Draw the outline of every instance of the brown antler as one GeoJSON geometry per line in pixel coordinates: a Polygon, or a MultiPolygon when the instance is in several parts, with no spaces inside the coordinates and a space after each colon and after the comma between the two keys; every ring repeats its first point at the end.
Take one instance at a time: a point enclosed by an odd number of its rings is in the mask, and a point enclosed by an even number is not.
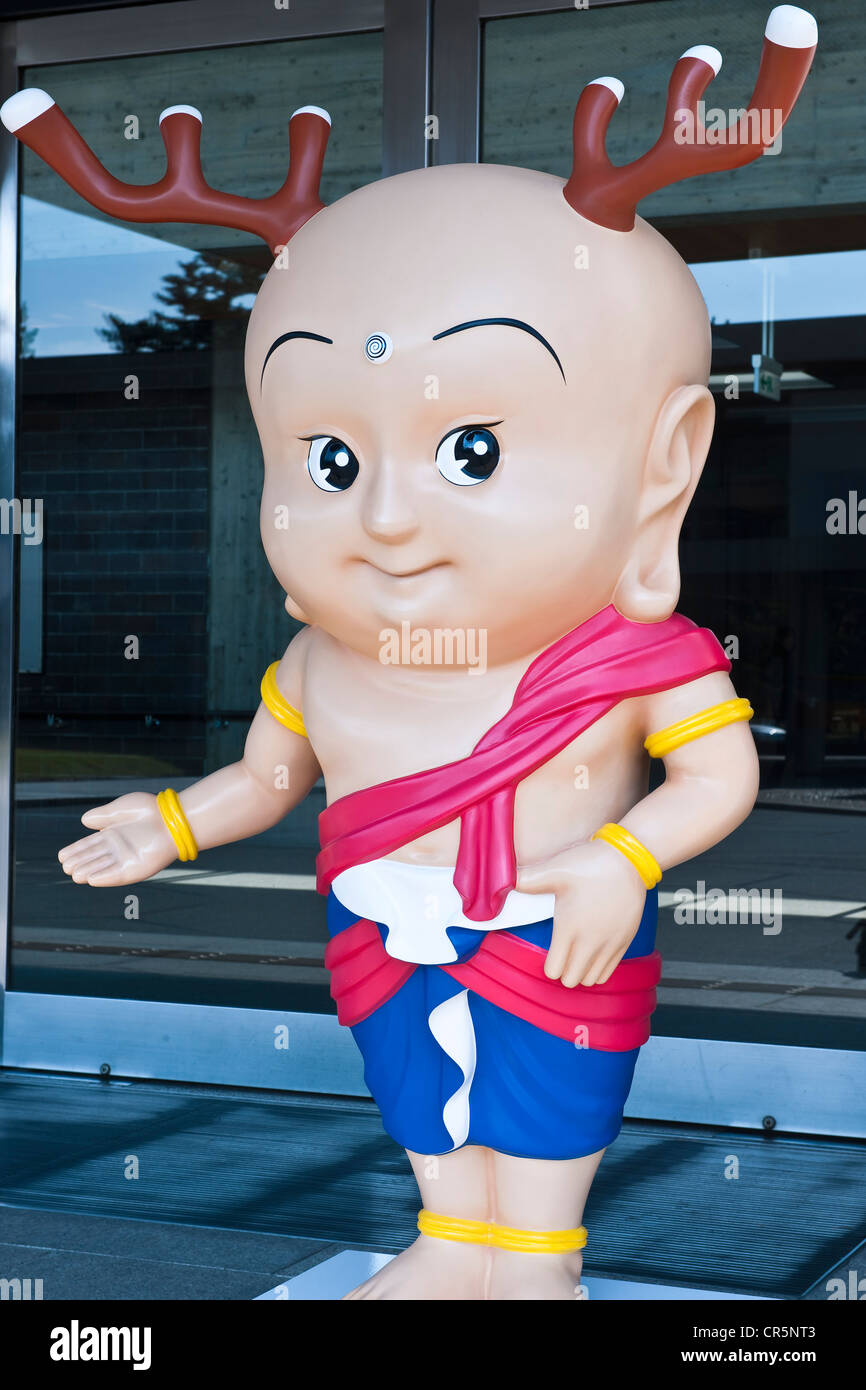
{"type": "Polygon", "coordinates": [[[200,155],[202,115],[192,106],[173,106],[162,112],[159,122],[167,157],[167,170],[158,182],[148,185],[130,185],[110,175],[53,99],[41,89],[32,88],[16,93],[0,106],[2,123],[96,208],[124,220],[140,222],[182,222],[223,226],[248,231],[263,238],[274,253],[292,237],[299,227],[323,207],[318,191],[331,117],[319,107],[302,107],[292,115],[289,125],[290,166],[286,181],[276,193],[265,199],[253,199],[214,190],[203,178],[200,155]]]}
{"type": "Polygon", "coordinates": [[[607,127],[625,89],[617,78],[594,79],[582,92],[576,108],[573,131],[574,168],[562,192],[571,206],[589,220],[622,232],[633,228],[637,203],[649,193],[677,181],[706,172],[734,168],[751,162],[773,143],[794,106],[810,68],[817,41],[817,25],[812,15],[796,6],[777,6],[768,17],[758,78],[748,109],[727,129],[707,131],[698,112],[698,103],[723,62],[718,50],[705,46],[690,49],[677,61],[671,77],[663,126],[656,144],[640,158],[627,166],[612,166],[605,151],[607,127]]]}

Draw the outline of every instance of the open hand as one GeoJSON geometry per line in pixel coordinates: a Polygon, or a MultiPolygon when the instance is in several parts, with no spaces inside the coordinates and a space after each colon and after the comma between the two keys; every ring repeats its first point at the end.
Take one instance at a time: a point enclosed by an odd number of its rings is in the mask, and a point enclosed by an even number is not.
{"type": "Polygon", "coordinates": [[[87,811],[81,818],[83,824],[96,831],[62,848],[57,855],[64,871],[76,882],[97,886],[118,886],[146,879],[172,863],[177,857],[177,849],[158,808],[156,797],[148,793],[136,792],[123,795],[110,802],[87,811]]]}

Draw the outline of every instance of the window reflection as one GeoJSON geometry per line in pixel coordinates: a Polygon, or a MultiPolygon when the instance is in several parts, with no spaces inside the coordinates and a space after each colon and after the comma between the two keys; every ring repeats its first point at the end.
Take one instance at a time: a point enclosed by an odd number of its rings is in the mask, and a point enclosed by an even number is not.
{"type": "MultiPolygon", "coordinates": [[[[716,632],[732,656],[734,685],[751,700],[762,771],[759,804],[745,825],[707,854],[664,875],[660,939],[666,966],[656,1031],[829,1046],[864,1047],[866,880],[862,852],[866,788],[866,514],[862,459],[866,404],[866,264],[862,212],[866,181],[851,130],[859,129],[866,70],[866,10],[854,0],[838,0],[833,23],[823,25],[814,67],[784,137],[782,153],[721,177],[688,179],[651,195],[640,208],[688,260],[706,300],[714,329],[711,378],[718,416],[713,444],[682,534],[680,611],[716,632]],[[710,892],[779,891],[782,929],[765,933],[762,923],[702,914],[699,904],[710,892]],[[691,920],[675,911],[680,888],[699,905],[691,920]]],[[[667,83],[677,55],[694,42],[721,42],[725,63],[711,90],[714,107],[742,107],[756,69],[765,14],[726,0],[712,6],[712,32],[696,33],[692,0],[667,1],[493,19],[483,29],[482,158],[567,175],[571,165],[571,121],[581,85],[601,72],[623,79],[627,93],[608,130],[607,147],[614,165],[634,160],[649,148],[660,125],[667,83]]]]}
{"type": "MultiPolygon", "coordinates": [[[[98,889],[72,883],[57,864],[57,850],[85,834],[81,814],[128,791],[176,789],[240,757],[264,669],[284,651],[295,629],[262,551],[258,524],[263,461],[244,386],[243,351],[249,308],[272,258],[256,237],[211,226],[122,224],[93,210],[28,149],[22,155],[19,488],[23,496],[44,499],[44,544],[20,548],[21,635],[17,697],[12,987],[19,990],[288,1009],[332,1009],[323,967],[324,909],[311,880],[322,791],[265,835],[208,852],[207,862],[122,889],[98,889]]],[[[366,33],[29,69],[22,84],[48,89],[113,175],[133,183],[154,182],[165,170],[157,116],[166,105],[193,103],[203,109],[202,170],[212,185],[252,197],[268,196],[284,182],[288,158],[287,120],[295,106],[326,103],[334,117],[321,193],[326,203],[382,175],[382,34],[366,33]]]]}

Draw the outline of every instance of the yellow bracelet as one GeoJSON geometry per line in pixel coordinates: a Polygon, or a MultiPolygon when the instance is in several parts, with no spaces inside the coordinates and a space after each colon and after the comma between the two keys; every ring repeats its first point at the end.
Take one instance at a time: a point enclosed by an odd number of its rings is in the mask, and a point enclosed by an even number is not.
{"type": "Polygon", "coordinates": [[[275,718],[286,727],[304,737],[308,736],[301,713],[297,710],[285,699],[276,682],[276,671],[279,665],[278,661],[271,664],[266,671],[261,683],[261,695],[263,702],[275,718]]]}
{"type": "Polygon", "coordinates": [[[652,889],[662,879],[662,871],[658,863],[649,851],[626,828],[614,823],[607,823],[594,833],[591,838],[602,840],[618,850],[630,861],[640,876],[647,889],[652,889]]]}
{"type": "Polygon", "coordinates": [[[168,787],[157,795],[157,804],[166,826],[174,841],[178,851],[178,856],[182,862],[194,860],[198,854],[198,849],[189,823],[175,791],[168,787]]]}
{"type": "Polygon", "coordinates": [[[569,1230],[540,1232],[507,1227],[475,1219],[449,1217],[423,1209],[418,1213],[417,1228],[423,1235],[463,1243],[474,1243],[490,1245],[506,1250],[531,1253],[564,1253],[584,1248],[587,1242],[587,1231],[583,1226],[569,1230]]]}
{"type": "Polygon", "coordinates": [[[716,705],[650,735],[643,743],[651,757],[660,758],[691,741],[732,723],[752,719],[754,712],[747,698],[736,698],[716,705]]]}

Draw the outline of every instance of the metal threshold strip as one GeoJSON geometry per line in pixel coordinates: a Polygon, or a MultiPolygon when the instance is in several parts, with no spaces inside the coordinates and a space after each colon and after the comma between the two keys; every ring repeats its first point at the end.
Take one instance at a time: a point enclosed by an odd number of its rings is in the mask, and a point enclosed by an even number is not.
{"type": "MultiPolygon", "coordinates": [[[[312,1267],[259,1295],[256,1301],[328,1301],[342,1299],[345,1294],[380,1271],[394,1257],[370,1251],[346,1250],[329,1257],[312,1267]]],[[[640,1282],[595,1276],[588,1270],[581,1284],[589,1301],[755,1301],[761,1296],[650,1282],[640,1282]]]]}

